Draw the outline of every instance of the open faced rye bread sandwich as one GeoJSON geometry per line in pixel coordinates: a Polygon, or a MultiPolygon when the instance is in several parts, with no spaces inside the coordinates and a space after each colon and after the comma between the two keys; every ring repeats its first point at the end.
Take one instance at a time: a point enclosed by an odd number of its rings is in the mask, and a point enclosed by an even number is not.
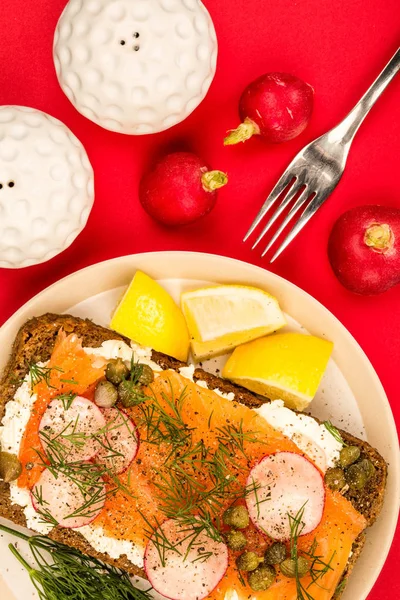
{"type": "MultiPolygon", "coordinates": [[[[303,415],[303,435],[297,427],[290,438],[269,423],[270,402],[229,382],[154,351],[138,347],[112,331],[73,316],[48,314],[29,320],[19,331],[0,385],[1,453],[0,515],[131,573],[146,577],[155,590],[167,598],[179,600],[236,600],[251,598],[255,600],[328,600],[339,597],[362,549],[367,528],[373,524],[382,507],[387,471],[383,458],[369,444],[347,433],[303,415]]],[[[295,420],[300,417],[291,411],[281,413],[295,420]]]]}

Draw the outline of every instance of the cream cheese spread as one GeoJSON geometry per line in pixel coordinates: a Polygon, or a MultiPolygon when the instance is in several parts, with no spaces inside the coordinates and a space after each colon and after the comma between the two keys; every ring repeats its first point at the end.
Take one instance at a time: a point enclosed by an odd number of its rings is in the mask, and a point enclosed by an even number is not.
{"type": "Polygon", "coordinates": [[[261,416],[273,427],[281,432],[292,440],[302,450],[312,459],[313,459],[324,473],[328,467],[334,467],[339,457],[343,445],[335,439],[323,424],[319,424],[316,420],[309,416],[304,414],[299,414],[285,407],[283,400],[277,400],[269,402],[254,410],[261,416]]]}

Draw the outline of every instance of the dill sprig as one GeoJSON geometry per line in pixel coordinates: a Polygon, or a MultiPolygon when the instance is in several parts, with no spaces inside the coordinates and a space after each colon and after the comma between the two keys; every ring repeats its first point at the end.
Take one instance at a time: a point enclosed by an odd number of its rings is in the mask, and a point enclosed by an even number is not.
{"type": "Polygon", "coordinates": [[[138,510],[139,513],[142,519],[145,523],[147,527],[144,531],[145,535],[150,539],[151,538],[154,545],[158,553],[162,566],[165,566],[166,562],[166,552],[167,550],[175,552],[180,556],[183,554],[180,551],[177,546],[171,543],[165,534],[161,526],[161,524],[157,518],[154,519],[154,522],[150,522],[145,514],[138,510]]]}
{"type": "MultiPolygon", "coordinates": [[[[252,493],[253,493],[257,509],[257,517],[261,516],[260,515],[260,505],[268,501],[270,501],[271,497],[271,491],[268,492],[265,498],[261,499],[259,496],[258,492],[265,486],[261,486],[261,484],[254,481],[254,479],[252,476],[252,482],[246,487],[244,497],[252,493]]],[[[264,533],[267,533],[264,531],[263,529],[264,533]]]]}
{"type": "Polygon", "coordinates": [[[346,446],[346,444],[343,439],[338,429],[328,420],[323,422],[323,424],[329,433],[333,436],[336,441],[344,446],[346,446]]]}
{"type": "Polygon", "coordinates": [[[154,393],[149,397],[147,397],[148,402],[144,403],[139,406],[141,414],[139,418],[139,425],[143,425],[146,430],[146,438],[142,437],[142,441],[155,445],[167,444],[172,452],[190,443],[191,437],[191,430],[184,421],[182,414],[182,410],[187,394],[185,387],[177,399],[173,392],[172,385],[170,382],[170,396],[164,393],[161,394],[166,406],[162,405],[154,393]]]}
{"type": "Polygon", "coordinates": [[[236,569],[237,575],[240,582],[243,587],[246,587],[246,583],[240,570],[238,569],[236,569]]]}
{"type": "Polygon", "coordinates": [[[135,385],[139,385],[140,383],[140,379],[142,375],[143,371],[143,366],[144,365],[139,362],[135,362],[134,358],[134,354],[132,353],[131,361],[130,363],[130,367],[129,380],[135,385]]]}
{"type": "Polygon", "coordinates": [[[136,429],[130,427],[131,422],[128,416],[123,412],[119,410],[119,415],[107,423],[105,427],[92,436],[96,441],[98,445],[108,452],[102,457],[106,460],[111,462],[111,471],[114,472],[114,459],[121,457],[125,457],[123,453],[112,447],[112,438],[111,434],[121,429],[121,426],[125,427],[128,435],[133,438],[134,442],[137,443],[138,441],[136,429]],[[123,422],[122,426],[117,422],[117,418],[122,418],[123,422]]]}
{"type": "Polygon", "coordinates": [[[340,582],[336,588],[334,596],[334,598],[339,597],[343,591],[347,584],[347,577],[344,577],[341,582],[340,582]]]}
{"type": "Polygon", "coordinates": [[[61,394],[56,398],[61,401],[63,405],[63,408],[66,412],[66,410],[70,409],[71,406],[73,401],[77,396],[78,395],[72,392],[68,392],[70,393],[61,394]]]}
{"type": "Polygon", "coordinates": [[[216,429],[218,440],[227,447],[230,448],[233,453],[239,451],[248,460],[244,446],[245,442],[250,443],[257,443],[259,440],[256,435],[257,432],[247,432],[243,430],[243,419],[240,419],[239,425],[231,424],[225,425],[224,427],[216,429]]]}
{"type": "Polygon", "coordinates": [[[305,556],[310,560],[311,564],[310,571],[310,575],[312,580],[308,586],[308,588],[314,584],[315,584],[324,589],[318,582],[328,571],[333,570],[331,564],[337,551],[333,551],[332,555],[327,563],[324,561],[322,555],[316,554],[317,546],[319,545],[315,537],[312,544],[308,551],[303,551],[304,556],[305,556]]]}
{"type": "MultiPolygon", "coordinates": [[[[36,451],[43,466],[49,470],[56,480],[60,474],[65,476],[77,486],[81,499],[81,503],[76,510],[67,515],[66,519],[78,516],[91,517],[96,514],[99,504],[119,491],[128,496],[133,497],[129,482],[125,485],[113,472],[112,464],[113,459],[122,454],[113,449],[107,435],[111,431],[116,430],[115,419],[106,424],[106,426],[94,434],[89,434],[77,431],[79,416],[75,420],[70,422],[55,436],[45,430],[40,430],[40,438],[45,442],[46,454],[40,450],[36,451]],[[95,464],[87,461],[73,460],[73,453],[76,448],[81,448],[89,439],[94,439],[108,451],[107,459],[111,460],[111,468],[106,464],[95,464]],[[105,479],[111,486],[107,489],[104,484],[105,479]]],[[[43,520],[53,525],[58,524],[46,506],[41,493],[40,486],[36,486],[32,493],[36,502],[37,509],[43,520]]]]}
{"type": "Polygon", "coordinates": [[[82,553],[78,550],[42,536],[28,536],[3,525],[0,525],[0,530],[13,535],[27,542],[33,558],[33,564],[28,563],[13,544],[9,544],[9,549],[28,572],[32,582],[41,600],[80,600],[84,598],[92,600],[151,600],[149,590],[143,591],[133,586],[127,573],[82,553]]]}
{"type": "Polygon", "coordinates": [[[307,591],[311,586],[315,584],[323,589],[317,582],[330,570],[334,570],[331,564],[336,552],[333,553],[328,563],[324,562],[321,555],[316,555],[316,550],[319,545],[315,537],[309,551],[302,550],[300,554],[310,560],[310,569],[309,574],[311,578],[311,582],[305,587],[299,574],[298,567],[299,550],[298,547],[298,540],[304,529],[305,525],[303,521],[304,514],[307,501],[306,501],[295,516],[288,514],[290,529],[290,558],[294,561],[295,569],[295,578],[296,584],[297,600],[314,600],[314,597],[307,591]]]}
{"type": "Polygon", "coordinates": [[[147,394],[145,393],[143,384],[142,383],[142,376],[145,365],[141,363],[135,361],[133,355],[132,356],[130,366],[129,374],[123,378],[124,384],[129,392],[129,406],[137,406],[145,402],[148,398],[147,394]]]}
{"type": "Polygon", "coordinates": [[[50,367],[32,363],[28,365],[28,374],[30,382],[30,385],[32,389],[37,385],[43,381],[47,386],[47,387],[55,389],[55,386],[51,385],[51,375],[53,371],[64,372],[61,368],[56,366],[50,367]]]}
{"type": "Polygon", "coordinates": [[[73,378],[69,379],[64,378],[60,378],[60,382],[72,385],[78,385],[79,383],[78,381],[73,378]]]}

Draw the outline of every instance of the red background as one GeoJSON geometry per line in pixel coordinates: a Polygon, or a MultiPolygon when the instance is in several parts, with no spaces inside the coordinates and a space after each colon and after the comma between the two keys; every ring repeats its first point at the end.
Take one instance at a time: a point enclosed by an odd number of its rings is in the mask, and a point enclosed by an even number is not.
{"type": "MultiPolygon", "coordinates": [[[[206,4],[214,20],[219,41],[219,59],[216,77],[205,101],[184,123],[162,134],[142,137],[129,137],[103,130],[77,113],[58,85],[52,61],[52,39],[57,20],[66,0],[0,0],[0,104],[20,104],[39,108],[63,120],[85,145],[96,175],[96,201],[86,229],[66,252],[45,264],[22,270],[0,270],[0,324],[36,293],[63,276],[87,265],[115,256],[146,251],[174,249],[210,252],[237,258],[269,268],[268,263],[240,241],[268,192],[290,160],[303,145],[341,120],[374,79],[400,44],[400,0],[207,0],[206,4]],[[226,170],[231,178],[228,187],[221,191],[216,209],[202,221],[183,229],[165,230],[150,219],[138,203],[137,192],[139,178],[151,159],[161,151],[172,148],[195,150],[215,168],[226,170]],[[310,126],[299,138],[280,146],[269,146],[255,139],[240,147],[223,148],[223,133],[237,124],[237,100],[244,86],[261,73],[274,70],[294,73],[312,84],[316,91],[314,112],[310,126]]],[[[355,336],[373,363],[388,394],[396,420],[400,424],[400,407],[398,401],[398,373],[400,354],[400,285],[378,297],[358,297],[342,288],[330,270],[326,252],[328,234],[336,218],[350,206],[375,202],[400,208],[399,173],[400,147],[400,77],[396,78],[378,102],[356,136],[342,181],[330,200],[271,269],[309,292],[329,308],[355,336]]],[[[400,553],[400,534],[399,530],[389,559],[369,599],[400,598],[400,577],[394,566],[400,553]]]]}

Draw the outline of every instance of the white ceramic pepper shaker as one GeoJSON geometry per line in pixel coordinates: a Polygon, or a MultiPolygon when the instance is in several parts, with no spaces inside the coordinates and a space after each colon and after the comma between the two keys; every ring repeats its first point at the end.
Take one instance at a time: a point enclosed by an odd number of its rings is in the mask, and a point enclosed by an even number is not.
{"type": "Polygon", "coordinates": [[[0,111],[0,268],[20,268],[47,261],[68,247],[85,226],[94,201],[94,188],[93,171],[84,148],[80,142],[62,122],[39,110],[20,106],[1,106],[0,111]]]}
{"type": "Polygon", "coordinates": [[[214,26],[210,16],[200,0],[70,0],[60,18],[56,29],[54,41],[54,59],[57,75],[62,89],[79,112],[102,127],[117,132],[128,134],[144,134],[160,132],[173,126],[185,119],[200,103],[206,95],[215,73],[217,54],[217,44],[214,26]]]}

